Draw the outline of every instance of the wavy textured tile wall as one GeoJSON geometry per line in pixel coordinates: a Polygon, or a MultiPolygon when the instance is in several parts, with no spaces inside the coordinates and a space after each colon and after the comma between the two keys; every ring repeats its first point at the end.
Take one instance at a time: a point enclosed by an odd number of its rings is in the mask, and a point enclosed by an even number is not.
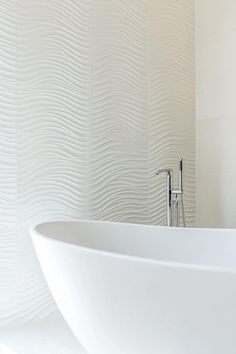
{"type": "Polygon", "coordinates": [[[69,0],[65,1],[29,0],[22,0],[18,6],[19,29],[18,38],[17,89],[18,111],[17,134],[17,153],[18,231],[18,236],[21,241],[18,250],[19,261],[27,257],[28,262],[23,262],[18,272],[19,284],[23,284],[19,295],[20,313],[16,315],[23,321],[46,314],[54,310],[54,305],[43,280],[33,253],[28,230],[29,225],[45,219],[77,219],[88,214],[88,185],[87,181],[89,152],[88,145],[88,28],[88,12],[84,2],[69,0]]]}
{"type": "Polygon", "coordinates": [[[94,0],[91,12],[92,23],[91,34],[91,78],[90,109],[91,119],[91,196],[90,201],[92,218],[134,222],[147,221],[147,139],[146,121],[147,117],[147,92],[146,88],[147,64],[146,56],[147,50],[147,2],[143,0],[135,0],[131,2],[124,0],[115,0],[98,2],[94,0]]]}
{"type": "Polygon", "coordinates": [[[17,5],[17,35],[16,30],[16,3],[12,0],[0,0],[1,19],[0,26],[1,57],[0,62],[0,162],[1,166],[0,183],[0,280],[5,289],[0,295],[0,326],[20,324],[49,315],[55,307],[42,276],[32,246],[28,230],[29,225],[45,219],[76,219],[86,217],[109,220],[150,223],[164,223],[164,181],[154,175],[157,168],[176,164],[178,155],[186,158],[187,170],[185,178],[187,219],[189,225],[195,224],[195,199],[194,94],[194,1],[155,0],[100,0],[79,1],[71,0],[20,0],[17,5]],[[17,42],[17,62],[16,57],[16,38],[17,42]]]}
{"type": "Polygon", "coordinates": [[[16,274],[16,200],[16,150],[15,145],[16,129],[15,125],[16,121],[15,98],[16,76],[16,20],[15,1],[11,0],[0,1],[0,69],[0,285],[1,289],[0,294],[0,326],[11,322],[15,312],[15,284],[17,279],[16,274]]]}

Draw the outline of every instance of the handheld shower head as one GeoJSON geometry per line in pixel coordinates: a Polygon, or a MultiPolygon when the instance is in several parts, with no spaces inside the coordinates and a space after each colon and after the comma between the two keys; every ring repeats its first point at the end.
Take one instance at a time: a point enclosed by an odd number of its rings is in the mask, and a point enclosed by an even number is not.
{"type": "Polygon", "coordinates": [[[179,161],[179,188],[182,192],[183,190],[183,161],[182,157],[179,161]]]}

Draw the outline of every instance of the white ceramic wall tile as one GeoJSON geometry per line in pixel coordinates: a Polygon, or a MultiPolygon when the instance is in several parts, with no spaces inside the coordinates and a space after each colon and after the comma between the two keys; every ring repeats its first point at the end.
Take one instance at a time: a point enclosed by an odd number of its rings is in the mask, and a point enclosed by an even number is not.
{"type": "Polygon", "coordinates": [[[15,273],[16,255],[16,149],[15,145],[16,129],[15,125],[16,121],[15,93],[16,85],[16,13],[15,9],[16,5],[14,0],[0,1],[0,11],[1,15],[0,26],[0,128],[0,222],[0,282],[1,286],[0,297],[0,326],[9,324],[14,316],[15,308],[15,286],[17,278],[15,273]]]}
{"type": "Polygon", "coordinates": [[[182,157],[186,160],[185,195],[188,226],[195,223],[195,160],[194,83],[194,0],[159,0],[135,0],[129,3],[125,0],[97,1],[51,0],[21,0],[18,4],[17,38],[15,24],[16,7],[13,1],[0,0],[3,16],[3,25],[0,21],[0,41],[3,54],[0,63],[0,120],[2,128],[0,134],[0,196],[2,200],[0,208],[0,241],[1,265],[0,280],[6,290],[0,294],[0,325],[21,324],[46,316],[56,309],[45,283],[32,247],[28,229],[30,224],[49,219],[65,219],[92,218],[121,221],[164,224],[164,182],[154,175],[157,168],[177,165],[177,158],[182,157]],[[17,64],[16,59],[16,39],[17,43],[17,64]]]}
{"type": "Polygon", "coordinates": [[[149,64],[149,77],[148,96],[151,134],[152,132],[158,141],[160,136],[166,136],[195,137],[195,32],[195,21],[194,2],[186,0],[177,1],[171,0],[164,0],[160,1],[151,1],[149,11],[150,11],[149,30],[149,54],[148,58],[149,64]]]}
{"type": "Polygon", "coordinates": [[[16,320],[21,323],[46,315],[56,309],[44,281],[33,251],[28,229],[31,224],[48,219],[75,219],[88,215],[88,181],[88,115],[88,12],[84,3],[71,1],[33,1],[23,0],[18,5],[18,51],[17,74],[17,177],[18,207],[17,215],[19,240],[18,245],[18,303],[20,310],[16,312],[16,320]]]}
{"type": "Polygon", "coordinates": [[[199,227],[226,228],[236,228],[236,206],[235,202],[236,188],[235,180],[236,182],[236,174],[217,174],[199,174],[197,178],[198,183],[197,208],[197,223],[199,227]]]}
{"type": "Polygon", "coordinates": [[[225,32],[230,32],[231,30],[236,28],[235,16],[236,10],[236,4],[235,0],[196,0],[197,14],[197,32],[198,44],[203,43],[212,39],[225,32]]]}
{"type": "Polygon", "coordinates": [[[236,89],[236,73],[235,69],[236,53],[235,45],[236,37],[236,2],[232,0],[221,1],[205,0],[198,0],[197,27],[197,103],[198,118],[197,125],[197,222],[198,226],[215,227],[235,227],[235,220],[236,210],[234,205],[236,192],[235,188],[236,160],[236,145],[235,141],[236,119],[235,93],[236,89]]]}
{"type": "Polygon", "coordinates": [[[90,204],[91,217],[96,218],[120,221],[141,222],[147,221],[147,131],[146,127],[147,123],[147,61],[146,57],[147,47],[147,2],[143,0],[137,0],[130,2],[123,0],[118,1],[113,0],[108,2],[101,2],[93,1],[91,11],[91,53],[90,92],[91,156],[90,191],[91,195],[90,204]]]}
{"type": "Polygon", "coordinates": [[[155,175],[156,170],[160,168],[177,166],[179,157],[187,158],[186,164],[185,197],[188,202],[188,225],[195,225],[195,168],[194,164],[195,158],[195,90],[194,25],[194,2],[184,1],[150,1],[149,39],[149,53],[148,111],[149,120],[148,124],[149,134],[148,140],[149,146],[148,151],[150,180],[149,181],[149,223],[165,224],[165,191],[164,186],[165,182],[155,175]]]}
{"type": "Polygon", "coordinates": [[[236,28],[212,40],[205,44],[198,47],[198,119],[203,119],[217,117],[236,115],[235,93],[236,89],[236,72],[234,69],[236,58],[236,46],[235,48],[236,28]]]}
{"type": "Polygon", "coordinates": [[[217,174],[224,173],[232,173],[236,174],[236,146],[235,142],[236,122],[236,116],[231,118],[226,117],[209,119],[199,120],[197,125],[198,145],[197,153],[198,159],[198,174],[207,173],[213,173],[217,174]]]}

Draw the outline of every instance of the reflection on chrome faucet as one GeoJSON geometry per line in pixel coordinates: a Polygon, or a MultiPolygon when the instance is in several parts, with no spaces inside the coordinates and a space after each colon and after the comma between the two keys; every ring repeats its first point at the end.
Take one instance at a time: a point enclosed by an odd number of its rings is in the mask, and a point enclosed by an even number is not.
{"type": "Polygon", "coordinates": [[[186,227],[184,207],[183,196],[183,159],[180,159],[179,164],[179,181],[178,188],[173,188],[173,170],[168,168],[164,169],[161,169],[157,171],[156,175],[159,175],[163,173],[166,175],[166,222],[167,226],[173,226],[180,227],[180,209],[182,213],[182,218],[183,226],[186,227]]]}

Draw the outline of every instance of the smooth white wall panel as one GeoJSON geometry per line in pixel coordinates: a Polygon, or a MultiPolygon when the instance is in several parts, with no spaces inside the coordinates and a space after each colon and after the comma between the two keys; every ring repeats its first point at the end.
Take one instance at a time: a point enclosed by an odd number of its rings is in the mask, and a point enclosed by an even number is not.
{"type": "Polygon", "coordinates": [[[0,181],[0,196],[2,200],[0,208],[0,243],[1,263],[0,280],[5,289],[0,296],[0,326],[21,324],[47,316],[56,309],[45,283],[32,247],[28,229],[30,225],[47,219],[69,219],[88,218],[132,222],[165,224],[165,180],[154,175],[157,169],[165,167],[177,167],[178,157],[184,157],[186,164],[185,181],[187,224],[192,227],[195,221],[195,168],[194,79],[194,1],[155,0],[122,0],[100,1],[20,0],[17,5],[13,2],[0,0],[3,11],[0,39],[7,46],[0,60],[0,73],[4,78],[0,84],[0,119],[1,123],[0,162],[2,166],[0,181]]]}
{"type": "Polygon", "coordinates": [[[203,0],[197,0],[197,7],[197,113],[197,210],[197,222],[199,226],[212,227],[236,228],[236,208],[234,203],[236,170],[235,166],[236,152],[235,136],[236,120],[236,106],[235,102],[236,80],[236,73],[235,69],[236,53],[235,43],[236,37],[236,2],[232,0],[221,1],[203,0]]]}

